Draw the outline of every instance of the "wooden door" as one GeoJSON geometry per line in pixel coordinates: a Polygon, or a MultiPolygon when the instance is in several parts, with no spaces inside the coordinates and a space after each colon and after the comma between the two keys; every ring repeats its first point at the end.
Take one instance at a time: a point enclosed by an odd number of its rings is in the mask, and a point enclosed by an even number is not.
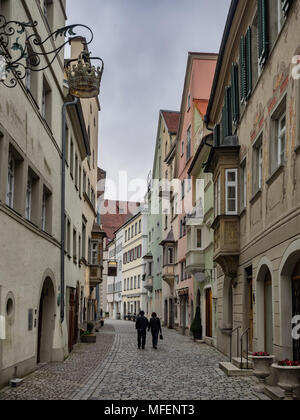
{"type": "MultiPolygon", "coordinates": [[[[293,319],[296,315],[300,315],[300,261],[298,261],[292,279],[292,303],[293,319]]],[[[294,361],[300,361],[300,341],[299,339],[297,340],[293,340],[293,353],[294,361]]]]}
{"type": "Polygon", "coordinates": [[[206,289],[206,337],[212,338],[212,290],[210,289],[206,289]]]}

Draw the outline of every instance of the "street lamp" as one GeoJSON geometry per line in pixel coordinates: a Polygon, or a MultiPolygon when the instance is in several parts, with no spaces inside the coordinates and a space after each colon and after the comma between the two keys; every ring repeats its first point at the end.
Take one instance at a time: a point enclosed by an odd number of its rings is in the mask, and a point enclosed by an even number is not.
{"type": "Polygon", "coordinates": [[[0,15],[0,83],[9,88],[13,88],[25,78],[29,72],[40,72],[49,68],[65,47],[69,42],[69,39],[57,48],[54,43],[58,38],[75,37],[78,35],[74,32],[78,28],[82,28],[86,30],[90,33],[90,39],[83,42],[83,50],[77,59],[68,60],[66,64],[66,74],[68,79],[69,89],[69,94],[76,98],[73,101],[64,103],[62,111],[62,162],[61,185],[61,270],[60,296],[59,300],[60,306],[61,323],[65,317],[65,257],[64,253],[65,245],[65,225],[64,221],[65,209],[65,168],[66,146],[66,115],[68,106],[76,106],[80,99],[95,98],[100,94],[100,85],[104,68],[104,63],[102,59],[98,57],[91,57],[87,50],[87,46],[92,42],[94,37],[91,29],[87,25],[78,24],[66,26],[56,30],[43,40],[40,36],[37,31],[38,22],[21,22],[13,20],[7,21],[4,15],[0,15]],[[96,67],[91,64],[95,60],[101,61],[101,66],[96,67]],[[46,63],[41,64],[41,56],[45,59],[46,63]],[[48,44],[53,47],[47,49],[48,44]]]}

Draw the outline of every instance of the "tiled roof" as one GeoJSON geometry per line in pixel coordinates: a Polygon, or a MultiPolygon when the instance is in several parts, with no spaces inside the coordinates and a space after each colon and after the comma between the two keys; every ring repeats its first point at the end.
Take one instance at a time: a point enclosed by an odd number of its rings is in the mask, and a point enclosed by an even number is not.
{"type": "MultiPolygon", "coordinates": [[[[111,208],[112,211],[116,210],[114,215],[110,212],[101,215],[101,223],[103,231],[107,234],[108,241],[114,240],[114,233],[121,227],[125,224],[128,219],[132,217],[132,214],[129,208],[129,204],[136,204],[134,203],[120,201],[104,200],[104,208],[111,208]]],[[[137,207],[140,203],[136,203],[137,207]]]]}
{"type": "Polygon", "coordinates": [[[180,112],[172,111],[161,111],[169,132],[172,133],[176,134],[178,130],[180,117],[180,112]]]}
{"type": "Polygon", "coordinates": [[[207,109],[208,105],[208,100],[194,99],[194,103],[196,107],[200,113],[203,119],[206,114],[207,109]]]}

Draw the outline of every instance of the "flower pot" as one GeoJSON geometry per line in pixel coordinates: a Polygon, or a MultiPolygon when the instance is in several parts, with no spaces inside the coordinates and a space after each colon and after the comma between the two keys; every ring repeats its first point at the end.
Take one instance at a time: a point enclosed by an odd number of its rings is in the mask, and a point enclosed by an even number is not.
{"type": "Polygon", "coordinates": [[[96,343],[97,338],[96,335],[92,334],[90,335],[82,335],[81,338],[81,342],[84,343],[96,343]]]}
{"type": "Polygon", "coordinates": [[[253,364],[254,374],[254,376],[258,379],[259,383],[257,386],[255,386],[254,390],[259,393],[264,393],[266,383],[266,379],[270,376],[271,372],[271,365],[273,364],[275,356],[249,356],[253,364]]]}
{"type": "Polygon", "coordinates": [[[280,366],[276,363],[271,366],[277,371],[279,380],[278,386],[285,391],[285,396],[284,400],[294,400],[294,391],[300,387],[300,366],[280,366]]]}

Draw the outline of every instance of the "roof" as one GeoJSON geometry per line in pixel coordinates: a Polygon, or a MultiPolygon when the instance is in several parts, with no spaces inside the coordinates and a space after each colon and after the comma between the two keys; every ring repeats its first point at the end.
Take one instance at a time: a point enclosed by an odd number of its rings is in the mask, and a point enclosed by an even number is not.
{"type": "Polygon", "coordinates": [[[168,243],[175,243],[174,232],[173,234],[173,229],[171,229],[168,234],[165,240],[164,240],[159,244],[162,246],[163,246],[168,243]]]}
{"type": "Polygon", "coordinates": [[[176,111],[168,111],[162,110],[161,112],[165,121],[166,125],[168,129],[169,133],[176,134],[178,130],[180,118],[180,112],[176,111]]]}
{"type": "Polygon", "coordinates": [[[193,101],[195,105],[202,117],[203,119],[206,114],[208,104],[208,100],[202,99],[194,99],[194,101],[193,101]]]}
{"type": "Polygon", "coordinates": [[[115,209],[115,213],[110,212],[101,215],[101,222],[102,228],[106,233],[109,241],[113,240],[116,232],[121,227],[133,216],[129,209],[129,204],[135,204],[137,205],[141,203],[134,203],[122,201],[104,200],[103,204],[105,208],[115,209]]]}

